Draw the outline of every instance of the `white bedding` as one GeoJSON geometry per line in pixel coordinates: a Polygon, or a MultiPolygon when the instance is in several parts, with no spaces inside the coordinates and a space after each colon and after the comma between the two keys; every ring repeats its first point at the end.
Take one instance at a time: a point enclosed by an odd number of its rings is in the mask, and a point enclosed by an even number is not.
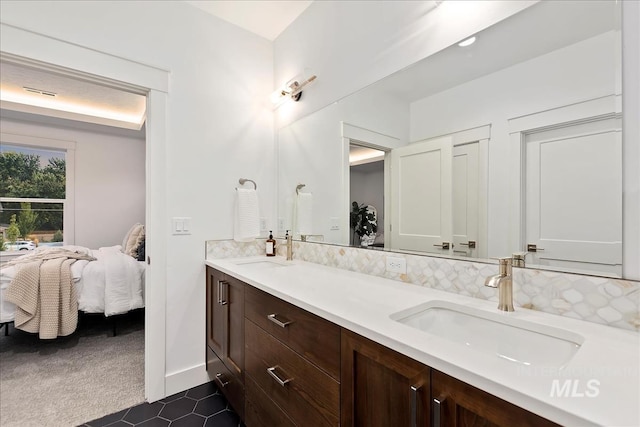
{"type": "MultiPolygon", "coordinates": [[[[92,250],[88,248],[76,246],[63,246],[67,249],[84,252],[96,258],[95,261],[78,260],[73,264],[71,269],[73,280],[78,296],[78,309],[88,313],[103,313],[107,316],[125,313],[131,310],[144,307],[144,296],[143,292],[145,267],[143,262],[138,262],[132,257],[123,253],[120,245],[92,250]]],[[[10,284],[19,266],[11,266],[0,269],[0,322],[8,322],[14,320],[15,306],[4,299],[5,290],[10,284]]]]}

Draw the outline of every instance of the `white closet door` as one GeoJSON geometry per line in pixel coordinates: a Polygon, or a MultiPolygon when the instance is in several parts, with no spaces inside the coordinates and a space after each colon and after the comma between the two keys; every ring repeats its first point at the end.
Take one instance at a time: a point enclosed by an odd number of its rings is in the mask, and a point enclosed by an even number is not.
{"type": "Polygon", "coordinates": [[[392,217],[391,228],[393,249],[398,249],[445,253],[450,253],[450,250],[439,247],[444,242],[451,242],[452,230],[451,220],[452,200],[451,192],[452,174],[452,144],[450,136],[433,140],[413,143],[407,146],[392,150],[391,181],[393,198],[392,203],[392,217]]]}
{"type": "Polygon", "coordinates": [[[558,267],[567,270],[587,270],[620,274],[622,259],[622,160],[620,127],[617,119],[607,119],[558,128],[553,130],[528,134],[525,138],[525,244],[533,244],[543,249],[528,256],[529,264],[558,267]]]}
{"type": "Polygon", "coordinates": [[[452,183],[453,189],[453,237],[454,251],[456,255],[469,256],[477,256],[477,248],[472,248],[473,244],[469,245],[469,241],[478,243],[479,211],[479,144],[476,142],[453,147],[453,179],[452,183]]]}

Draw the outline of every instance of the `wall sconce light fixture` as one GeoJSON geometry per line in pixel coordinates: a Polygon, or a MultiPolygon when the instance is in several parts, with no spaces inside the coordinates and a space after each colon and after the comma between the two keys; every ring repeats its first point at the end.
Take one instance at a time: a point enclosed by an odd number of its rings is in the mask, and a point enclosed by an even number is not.
{"type": "Polygon", "coordinates": [[[280,105],[289,98],[296,102],[299,101],[302,95],[303,88],[316,79],[316,75],[312,75],[306,79],[303,75],[298,75],[290,80],[281,88],[272,93],[270,97],[271,101],[274,105],[276,107],[280,105]]]}

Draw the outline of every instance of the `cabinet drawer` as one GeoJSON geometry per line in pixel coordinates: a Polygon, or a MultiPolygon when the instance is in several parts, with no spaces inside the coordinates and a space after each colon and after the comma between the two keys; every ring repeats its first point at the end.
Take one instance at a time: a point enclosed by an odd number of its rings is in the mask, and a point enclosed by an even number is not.
{"type": "Polygon", "coordinates": [[[245,378],[250,378],[298,425],[318,427],[322,426],[337,426],[339,422],[339,412],[340,406],[339,397],[340,389],[338,382],[252,322],[246,320],[245,327],[245,341],[246,345],[245,358],[245,378]]]}
{"type": "Polygon", "coordinates": [[[315,315],[259,290],[248,286],[245,293],[245,317],[251,320],[299,354],[306,358],[326,372],[338,382],[340,377],[340,327],[315,315]]]}
{"type": "Polygon", "coordinates": [[[296,427],[293,422],[259,387],[248,375],[246,381],[245,421],[246,425],[252,427],[296,427]]]}
{"type": "Polygon", "coordinates": [[[240,381],[224,364],[216,355],[211,348],[207,347],[207,371],[210,379],[214,381],[219,390],[223,393],[232,407],[241,418],[244,418],[244,405],[245,401],[244,390],[244,386],[240,381]]]}

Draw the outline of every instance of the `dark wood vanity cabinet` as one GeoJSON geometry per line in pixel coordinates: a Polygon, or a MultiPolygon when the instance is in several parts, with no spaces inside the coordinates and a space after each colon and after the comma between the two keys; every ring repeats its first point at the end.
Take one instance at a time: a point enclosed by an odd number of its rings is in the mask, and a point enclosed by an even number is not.
{"type": "Polygon", "coordinates": [[[430,368],[379,344],[343,329],[342,339],[341,410],[341,425],[363,427],[414,426],[429,426],[430,418],[430,368]]]}
{"type": "Polygon", "coordinates": [[[559,425],[481,390],[436,370],[432,369],[431,376],[432,396],[433,426],[454,427],[479,426],[488,427],[501,426],[536,427],[557,426],[559,425]]]}
{"type": "Polygon", "coordinates": [[[207,370],[210,378],[215,381],[234,409],[242,418],[244,414],[244,302],[245,283],[207,266],[206,278],[206,331],[207,339],[206,362],[207,370]]]}
{"type": "Polygon", "coordinates": [[[418,362],[370,340],[343,329],[342,335],[341,426],[376,427],[392,426],[455,427],[529,427],[558,426],[548,420],[418,362]]]}
{"type": "Polygon", "coordinates": [[[552,426],[556,424],[416,361],[216,270],[207,266],[206,297],[207,371],[248,427],[341,426],[346,427],[431,426],[435,427],[502,426],[552,426]]]}

